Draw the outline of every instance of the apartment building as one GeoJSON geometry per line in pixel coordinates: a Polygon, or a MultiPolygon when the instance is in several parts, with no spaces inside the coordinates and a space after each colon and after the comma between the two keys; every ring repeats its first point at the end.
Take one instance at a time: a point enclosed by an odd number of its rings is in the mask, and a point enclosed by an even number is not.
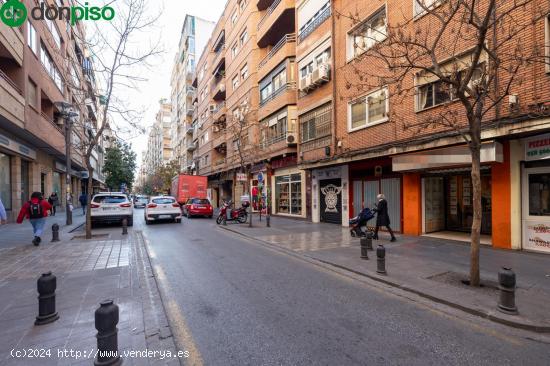
{"type": "Polygon", "coordinates": [[[175,56],[171,79],[172,123],[171,131],[172,151],[172,160],[178,161],[181,172],[192,172],[191,168],[193,161],[192,151],[188,151],[188,147],[192,144],[193,101],[196,95],[196,89],[192,84],[192,80],[195,70],[197,57],[201,54],[216,23],[209,21],[190,15],[186,15],[183,26],[178,48],[178,52],[175,56]]]}
{"type": "MultiPolygon", "coordinates": [[[[33,191],[42,191],[46,196],[56,191],[62,199],[62,206],[65,201],[65,175],[70,175],[73,197],[77,196],[83,188],[83,179],[88,179],[83,161],[82,151],[88,137],[86,130],[97,128],[102,122],[98,113],[92,62],[79,39],[83,39],[84,29],[80,22],[73,26],[62,21],[37,21],[30,19],[20,28],[11,28],[0,22],[0,129],[0,195],[12,220],[33,191]],[[62,101],[70,103],[79,113],[79,117],[73,120],[73,130],[71,138],[72,152],[72,166],[65,167],[65,121],[55,103],[62,101]]],[[[99,146],[94,156],[99,169],[101,154],[99,146]]],[[[35,1],[26,0],[27,9],[35,1]]],[[[101,180],[99,172],[92,179],[101,180]]]]}
{"type": "Polygon", "coordinates": [[[156,119],[149,132],[147,148],[144,155],[144,160],[142,164],[144,170],[148,176],[156,174],[157,170],[171,161],[173,155],[171,138],[172,116],[172,104],[165,99],[161,99],[159,102],[159,110],[156,115],[156,119]]]}

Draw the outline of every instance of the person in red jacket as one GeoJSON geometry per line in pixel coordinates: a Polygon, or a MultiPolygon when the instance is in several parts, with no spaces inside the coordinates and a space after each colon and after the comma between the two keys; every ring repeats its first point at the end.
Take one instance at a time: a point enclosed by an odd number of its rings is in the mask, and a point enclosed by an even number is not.
{"type": "Polygon", "coordinates": [[[30,201],[26,202],[21,209],[17,219],[17,223],[21,224],[25,218],[28,218],[33,228],[34,238],[32,242],[36,247],[41,243],[41,238],[49,211],[52,207],[43,197],[42,193],[38,192],[32,193],[30,201]]]}

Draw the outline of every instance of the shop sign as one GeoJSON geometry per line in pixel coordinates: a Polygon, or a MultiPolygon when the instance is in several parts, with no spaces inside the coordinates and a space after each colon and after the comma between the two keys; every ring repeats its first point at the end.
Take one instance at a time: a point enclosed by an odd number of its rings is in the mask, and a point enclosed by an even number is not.
{"type": "Polygon", "coordinates": [[[245,173],[236,173],[236,177],[237,181],[247,181],[247,177],[245,173]]]}
{"type": "Polygon", "coordinates": [[[272,161],[271,164],[272,169],[278,169],[290,166],[293,166],[297,164],[297,157],[295,156],[286,156],[286,157],[272,161]]]}
{"type": "Polygon", "coordinates": [[[36,159],[36,152],[32,149],[9,138],[5,136],[1,135],[0,136],[0,145],[14,152],[32,159],[36,159]]]}
{"type": "Polygon", "coordinates": [[[341,176],[341,169],[342,168],[339,167],[335,168],[331,168],[319,170],[314,171],[314,174],[313,178],[322,179],[336,178],[340,178],[341,176]]]}
{"type": "Polygon", "coordinates": [[[523,244],[524,249],[538,251],[543,251],[550,252],[550,227],[549,223],[545,223],[529,221],[524,225],[525,231],[525,237],[526,239],[523,244]]]}
{"type": "Polygon", "coordinates": [[[546,159],[550,158],[550,134],[545,134],[537,136],[531,138],[525,139],[525,160],[529,161],[534,160],[546,159]]]}

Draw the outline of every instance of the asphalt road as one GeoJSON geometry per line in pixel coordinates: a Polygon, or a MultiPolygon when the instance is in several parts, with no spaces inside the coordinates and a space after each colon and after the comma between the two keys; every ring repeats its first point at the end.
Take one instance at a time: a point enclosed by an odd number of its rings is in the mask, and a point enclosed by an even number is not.
{"type": "Polygon", "coordinates": [[[213,219],[184,219],[181,224],[165,223],[144,226],[141,210],[135,210],[135,229],[143,229],[177,344],[191,353],[185,364],[204,365],[518,365],[550,365],[550,344],[528,338],[530,333],[517,331],[462,313],[454,314],[443,309],[406,298],[391,290],[385,290],[275,251],[216,227],[213,219]]]}

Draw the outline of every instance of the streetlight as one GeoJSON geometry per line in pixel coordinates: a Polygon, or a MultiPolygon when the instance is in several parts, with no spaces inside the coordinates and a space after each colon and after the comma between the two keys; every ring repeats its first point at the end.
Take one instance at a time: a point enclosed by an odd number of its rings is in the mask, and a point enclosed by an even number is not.
{"type": "Polygon", "coordinates": [[[59,111],[64,120],[65,136],[66,171],[66,225],[72,225],[72,212],[71,207],[72,201],[71,173],[71,139],[73,118],[78,117],[79,113],[75,111],[75,109],[73,105],[64,101],[56,102],[54,104],[59,111]]]}

